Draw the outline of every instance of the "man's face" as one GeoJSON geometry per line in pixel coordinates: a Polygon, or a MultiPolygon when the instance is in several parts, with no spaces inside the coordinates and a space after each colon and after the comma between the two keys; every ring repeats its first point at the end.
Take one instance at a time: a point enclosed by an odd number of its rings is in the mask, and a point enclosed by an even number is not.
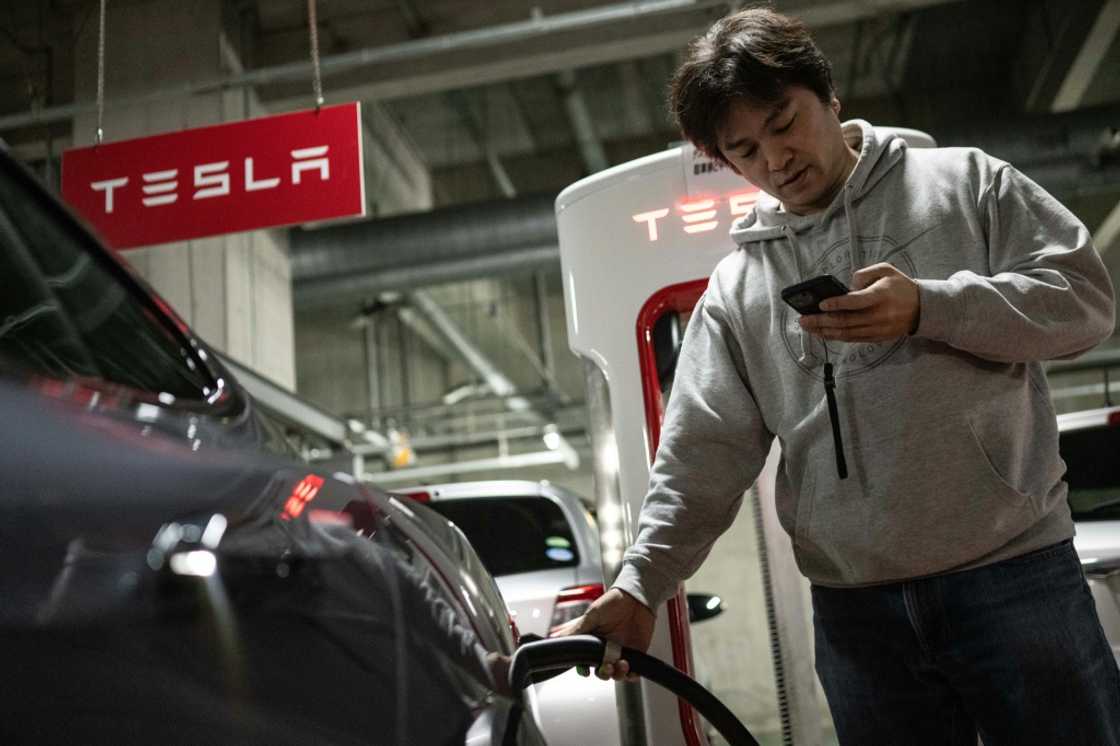
{"type": "Polygon", "coordinates": [[[762,190],[778,199],[790,213],[807,214],[825,209],[843,184],[856,157],[844,141],[838,116],[840,105],[836,98],[825,104],[809,89],[799,86],[790,86],[775,104],[758,106],[740,99],[734,102],[717,134],[720,150],[736,171],[762,190]]]}

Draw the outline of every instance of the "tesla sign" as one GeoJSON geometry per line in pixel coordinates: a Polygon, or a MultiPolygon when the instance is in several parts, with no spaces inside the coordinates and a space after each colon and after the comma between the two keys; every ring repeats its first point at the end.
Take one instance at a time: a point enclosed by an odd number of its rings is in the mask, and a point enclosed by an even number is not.
{"type": "Polygon", "coordinates": [[[733,221],[747,214],[754,206],[760,195],[759,190],[724,164],[713,160],[688,143],[681,147],[680,156],[687,194],[671,208],[663,204],[632,215],[632,220],[641,227],[648,241],[657,242],[668,226],[676,238],[676,230],[683,229],[684,234],[691,235],[714,231],[723,223],[723,234],[733,221]]]}
{"type": "Polygon", "coordinates": [[[62,193],[65,200],[96,229],[111,247],[122,249],[277,226],[365,215],[359,103],[353,103],[207,127],[65,151],[62,163],[62,193]]]}
{"type": "Polygon", "coordinates": [[[681,202],[675,205],[676,219],[668,219],[672,211],[668,206],[631,215],[633,221],[644,226],[648,240],[652,242],[658,241],[663,229],[661,221],[666,218],[669,223],[679,223],[685,233],[690,234],[702,233],[714,230],[719,226],[721,216],[730,219],[724,226],[729,227],[730,222],[748,213],[759,198],[759,190],[753,189],[733,194],[681,202]]]}

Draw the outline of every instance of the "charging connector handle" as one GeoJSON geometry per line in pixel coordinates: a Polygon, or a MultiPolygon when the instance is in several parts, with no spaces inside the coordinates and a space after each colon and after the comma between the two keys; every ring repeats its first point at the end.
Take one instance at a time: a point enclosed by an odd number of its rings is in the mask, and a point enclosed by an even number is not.
{"type": "MultiPolygon", "coordinates": [[[[759,746],[758,741],[724,704],[701,685],[674,667],[646,653],[622,646],[620,657],[628,662],[631,672],[658,684],[692,705],[707,722],[711,724],[731,746],[759,746]]],[[[514,654],[509,669],[510,690],[517,696],[532,682],[534,674],[564,670],[577,665],[596,667],[604,661],[607,643],[591,635],[575,635],[523,643],[514,654]]]]}

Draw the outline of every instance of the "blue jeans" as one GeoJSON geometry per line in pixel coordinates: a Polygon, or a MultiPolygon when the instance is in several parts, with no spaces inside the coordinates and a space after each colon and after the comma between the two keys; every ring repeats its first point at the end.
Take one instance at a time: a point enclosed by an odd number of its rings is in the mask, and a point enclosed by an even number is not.
{"type": "Polygon", "coordinates": [[[986,746],[1120,746],[1120,672],[1105,636],[1071,539],[1019,557],[975,569],[889,585],[849,589],[812,587],[816,648],[816,668],[829,703],[840,743],[847,746],[976,746],[978,732],[986,746]]]}

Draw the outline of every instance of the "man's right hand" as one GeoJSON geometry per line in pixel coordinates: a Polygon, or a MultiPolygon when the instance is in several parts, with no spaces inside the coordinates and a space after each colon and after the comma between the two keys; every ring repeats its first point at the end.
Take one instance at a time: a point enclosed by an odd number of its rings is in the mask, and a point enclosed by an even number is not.
{"type": "MultiPolygon", "coordinates": [[[[656,618],[652,611],[632,596],[616,588],[612,588],[594,602],[585,614],[559,627],[551,636],[555,637],[582,634],[589,634],[617,642],[621,645],[645,652],[650,645],[656,618]]],[[[596,668],[596,674],[600,679],[620,681],[624,679],[633,681],[638,678],[630,673],[628,661],[621,659],[613,664],[606,663],[596,668]]]]}

